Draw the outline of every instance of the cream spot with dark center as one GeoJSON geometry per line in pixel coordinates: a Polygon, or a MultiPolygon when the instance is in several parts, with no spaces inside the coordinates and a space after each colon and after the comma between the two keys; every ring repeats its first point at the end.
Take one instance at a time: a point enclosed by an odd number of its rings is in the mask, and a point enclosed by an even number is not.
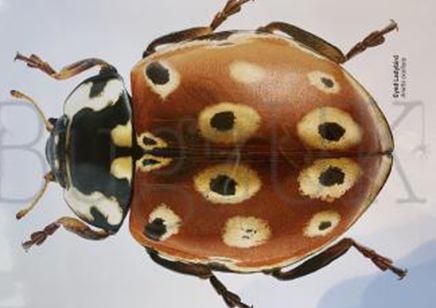
{"type": "Polygon", "coordinates": [[[340,198],[348,191],[354,187],[363,173],[359,165],[351,159],[347,158],[340,158],[338,159],[321,159],[315,160],[311,166],[301,171],[298,177],[299,186],[299,190],[301,194],[312,199],[318,199],[330,203],[340,198]]]}
{"type": "Polygon", "coordinates": [[[261,118],[257,111],[252,107],[242,104],[236,104],[225,102],[206,107],[200,114],[198,118],[198,127],[202,136],[209,141],[216,143],[221,143],[228,144],[244,142],[251,138],[256,132],[260,126],[261,118]]]}
{"type": "Polygon", "coordinates": [[[154,61],[146,64],[144,68],[144,76],[147,83],[151,90],[162,98],[162,102],[166,101],[167,97],[177,90],[181,82],[180,76],[176,69],[169,63],[162,61],[154,61]]]}
{"type": "Polygon", "coordinates": [[[195,189],[207,200],[215,204],[237,204],[247,200],[254,196],[260,189],[262,184],[256,171],[252,170],[249,166],[244,165],[237,162],[229,163],[216,165],[208,168],[199,173],[193,178],[195,189]]]}
{"type": "Polygon", "coordinates": [[[156,241],[164,241],[174,235],[178,234],[182,223],[181,217],[176,214],[170,207],[165,204],[161,204],[161,205],[157,207],[151,212],[149,217],[148,222],[144,228],[144,235],[151,240],[156,241]]]}
{"type": "Polygon", "coordinates": [[[316,237],[321,237],[326,236],[332,233],[338,226],[341,220],[341,216],[338,212],[332,211],[323,211],[325,212],[320,212],[316,214],[311,218],[306,227],[304,231],[304,235],[311,238],[316,237]]]}
{"type": "Polygon", "coordinates": [[[310,83],[314,86],[320,91],[330,95],[332,94],[336,94],[340,92],[341,88],[340,84],[337,81],[334,76],[326,72],[318,71],[314,71],[310,73],[309,72],[308,76],[310,83]]]}
{"type": "Polygon", "coordinates": [[[357,123],[349,113],[338,108],[328,106],[314,109],[307,114],[298,122],[297,127],[298,137],[307,145],[313,148],[324,150],[347,150],[357,145],[362,141],[363,135],[363,130],[357,123]]]}

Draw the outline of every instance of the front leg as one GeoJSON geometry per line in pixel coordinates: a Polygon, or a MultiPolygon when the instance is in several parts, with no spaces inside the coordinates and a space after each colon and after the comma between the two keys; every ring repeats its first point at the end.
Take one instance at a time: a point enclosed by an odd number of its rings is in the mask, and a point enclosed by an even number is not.
{"type": "Polygon", "coordinates": [[[149,255],[154,262],[164,267],[165,268],[178,273],[194,276],[203,279],[208,279],[214,289],[223,299],[230,308],[236,307],[241,308],[249,308],[251,307],[242,302],[240,297],[234,293],[230,292],[225,286],[212,272],[206,265],[198,264],[191,264],[179,262],[175,262],[164,259],[159,256],[157,252],[148,250],[149,255]]]}
{"type": "Polygon", "coordinates": [[[39,246],[43,244],[47,238],[52,235],[62,226],[68,231],[73,233],[85,239],[92,240],[102,240],[106,238],[112,234],[106,230],[93,230],[87,225],[81,221],[75,218],[66,217],[62,217],[55,222],[51,224],[46,227],[41,231],[33,233],[30,239],[22,244],[23,248],[27,251],[33,246],[35,245],[39,246]]]}
{"type": "Polygon", "coordinates": [[[111,72],[116,72],[116,68],[101,59],[93,58],[85,59],[74,63],[67,66],[63,68],[58,72],[48,63],[44,61],[37,55],[33,54],[29,57],[27,57],[19,53],[18,52],[14,60],[17,61],[21,61],[27,64],[28,67],[37,69],[43,72],[53,78],[57,80],[61,80],[68,79],[77,75],[96,66],[100,67],[100,72],[110,71],[111,72]]]}

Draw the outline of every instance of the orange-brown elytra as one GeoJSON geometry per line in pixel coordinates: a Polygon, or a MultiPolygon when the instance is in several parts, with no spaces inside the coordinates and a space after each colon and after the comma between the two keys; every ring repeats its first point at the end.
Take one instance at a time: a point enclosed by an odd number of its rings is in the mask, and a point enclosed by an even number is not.
{"type": "MultiPolygon", "coordinates": [[[[130,95],[114,66],[100,59],[86,59],[67,66],[58,72],[36,55],[26,56],[18,54],[16,58],[58,80],[70,78],[96,66],[100,68],[99,74],[82,82],[65,100],[64,113],[59,119],[46,119],[40,111],[50,133],[45,152],[52,171],[45,177],[45,187],[31,207],[19,213],[18,219],[27,214],[40,198],[49,182],[58,182],[65,190],[65,200],[79,218],[61,217],[22,245],[27,249],[41,244],[61,226],[85,239],[102,240],[117,232],[130,210],[130,230],[133,236],[147,251],[152,260],[173,271],[207,279],[229,307],[248,308],[239,296],[229,291],[214,275],[215,271],[242,273],[262,272],[281,280],[290,280],[312,273],[338,258],[353,246],[382,270],[390,270],[402,279],[407,272],[394,266],[392,261],[348,238],[339,239],[370,206],[387,179],[392,166],[393,138],[385,118],[372,97],[341,65],[353,57],[384,42],[386,34],[398,28],[395,22],[369,35],[346,54],[323,39],[287,23],[274,22],[253,31],[214,32],[228,17],[237,13],[248,0],[228,0],[223,10],[216,14],[209,26],[192,28],[160,37],[149,44],[141,61],[132,68],[130,95]],[[284,268],[303,260],[301,264],[291,269],[284,268]]],[[[36,103],[25,95],[14,90],[13,95],[36,103]]]]}

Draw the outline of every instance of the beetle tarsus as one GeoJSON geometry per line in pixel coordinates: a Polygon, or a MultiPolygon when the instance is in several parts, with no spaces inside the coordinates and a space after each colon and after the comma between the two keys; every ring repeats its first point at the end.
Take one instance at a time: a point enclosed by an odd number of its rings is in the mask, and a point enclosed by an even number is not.
{"type": "Polygon", "coordinates": [[[112,234],[110,231],[104,230],[93,230],[87,225],[81,221],[77,219],[68,217],[62,217],[55,222],[51,224],[44,228],[44,230],[33,233],[30,240],[25,242],[22,244],[23,248],[27,251],[35,245],[39,246],[43,244],[47,238],[52,235],[62,226],[68,231],[73,233],[83,238],[88,240],[92,240],[96,241],[105,239],[112,234]]]}
{"type": "Polygon", "coordinates": [[[48,237],[52,235],[57,231],[60,226],[58,223],[53,223],[45,227],[43,231],[39,231],[32,234],[30,240],[23,243],[22,246],[26,252],[35,245],[39,246],[43,244],[47,238],[48,237]]]}
{"type": "Polygon", "coordinates": [[[223,10],[217,13],[214,18],[209,27],[213,30],[212,31],[216,30],[227,18],[240,12],[243,5],[248,2],[253,1],[251,0],[229,0],[223,10]]]}
{"type": "Polygon", "coordinates": [[[395,30],[399,30],[398,24],[394,20],[390,20],[390,24],[381,30],[375,31],[370,34],[362,41],[358,43],[347,53],[346,57],[347,61],[361,53],[365,51],[366,49],[378,46],[385,42],[385,35],[395,30]]]}
{"type": "Polygon", "coordinates": [[[370,259],[380,270],[385,271],[389,270],[398,276],[400,280],[404,278],[407,274],[407,270],[398,268],[393,265],[395,263],[390,259],[385,257],[378,254],[373,250],[359,244],[354,241],[353,242],[353,246],[364,256],[370,259]]]}
{"type": "Polygon", "coordinates": [[[197,27],[175,32],[162,36],[154,40],[147,46],[146,50],[142,53],[142,58],[145,58],[156,52],[157,48],[158,47],[163,45],[179,43],[185,41],[208,35],[212,33],[229,17],[236,14],[241,11],[241,7],[246,3],[253,0],[228,0],[223,10],[217,13],[214,17],[212,21],[209,26],[201,27],[197,27]]]}
{"type": "Polygon", "coordinates": [[[38,69],[51,76],[52,75],[56,74],[56,72],[48,63],[43,61],[40,57],[34,54],[33,54],[29,57],[27,57],[18,52],[17,52],[16,56],[13,61],[18,61],[16,60],[22,61],[26,63],[28,67],[38,69]]]}
{"type": "Polygon", "coordinates": [[[216,277],[216,276],[212,275],[209,279],[216,292],[222,297],[228,306],[229,307],[234,308],[232,307],[245,308],[251,308],[254,306],[249,306],[242,302],[240,297],[234,293],[230,292],[216,277]]]}
{"type": "Polygon", "coordinates": [[[91,58],[78,61],[67,66],[63,68],[58,72],[48,63],[44,61],[37,55],[33,54],[29,57],[27,57],[18,52],[17,53],[13,61],[21,61],[27,64],[28,67],[40,70],[51,77],[57,80],[61,80],[68,79],[96,66],[100,67],[102,72],[106,72],[109,70],[116,73],[116,68],[101,59],[95,58],[91,58]]]}

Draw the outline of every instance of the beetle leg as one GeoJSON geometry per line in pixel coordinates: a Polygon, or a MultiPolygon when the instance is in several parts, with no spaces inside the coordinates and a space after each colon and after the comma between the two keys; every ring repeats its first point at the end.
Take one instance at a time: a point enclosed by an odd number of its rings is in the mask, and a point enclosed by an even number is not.
{"type": "Polygon", "coordinates": [[[35,245],[39,246],[43,244],[47,238],[52,235],[62,226],[67,230],[78,235],[83,238],[90,240],[102,240],[108,237],[111,233],[105,230],[93,230],[87,225],[81,221],[77,219],[68,217],[64,217],[59,219],[55,222],[51,224],[46,227],[42,231],[36,232],[32,234],[30,240],[25,242],[22,244],[23,248],[27,251],[33,246],[35,245]]]}
{"type": "Polygon", "coordinates": [[[243,5],[252,0],[228,0],[224,9],[216,14],[214,18],[209,27],[212,31],[214,31],[229,17],[236,14],[241,11],[241,8],[243,5]]]}
{"type": "Polygon", "coordinates": [[[148,250],[149,255],[154,262],[170,270],[178,273],[185,274],[197,277],[203,279],[208,279],[211,284],[216,292],[220,295],[229,307],[249,308],[251,307],[242,302],[240,297],[234,293],[230,292],[221,281],[218,280],[218,279],[206,265],[198,264],[191,264],[167,260],[162,258],[154,251],[148,250]]]}
{"type": "Polygon", "coordinates": [[[143,58],[148,56],[155,52],[157,47],[164,45],[177,43],[193,39],[213,33],[227,18],[233,15],[238,13],[243,5],[252,0],[228,0],[223,10],[217,13],[212,21],[209,26],[205,27],[197,27],[168,34],[160,37],[154,40],[150,43],[146,49],[143,54],[143,58]]]}
{"type": "Polygon", "coordinates": [[[217,276],[212,275],[209,279],[210,282],[217,293],[222,296],[222,297],[228,306],[229,307],[234,308],[232,307],[247,308],[252,308],[252,306],[249,306],[242,302],[240,297],[237,295],[229,291],[222,282],[218,280],[217,276]]]}
{"type": "Polygon", "coordinates": [[[379,268],[383,271],[390,270],[401,279],[405,277],[408,271],[396,267],[393,265],[393,261],[376,253],[375,251],[361,245],[349,238],[345,238],[333,246],[304,262],[300,265],[288,271],[284,271],[281,269],[276,270],[267,273],[280,280],[292,280],[312,273],[326,266],[343,255],[352,247],[356,248],[362,255],[369,259],[379,268]]]}
{"type": "Polygon", "coordinates": [[[75,76],[83,72],[96,66],[100,66],[101,72],[105,71],[109,71],[116,72],[116,69],[111,65],[104,61],[100,59],[94,58],[85,59],[74,63],[67,66],[63,68],[58,72],[48,63],[43,61],[38,55],[32,54],[29,58],[19,53],[18,52],[14,60],[22,61],[26,63],[28,67],[38,69],[53,78],[57,80],[62,80],[70,78],[75,76]]]}
{"type": "Polygon", "coordinates": [[[369,48],[379,46],[385,42],[385,35],[395,30],[399,30],[398,25],[394,20],[391,20],[390,24],[381,30],[375,31],[370,34],[362,41],[356,44],[346,55],[347,61],[369,48]]]}
{"type": "Polygon", "coordinates": [[[195,27],[197,28],[192,28],[172,33],[162,36],[154,40],[150,43],[146,49],[143,54],[143,58],[147,57],[156,51],[157,47],[164,45],[177,43],[210,34],[213,32],[209,27],[195,27]]]}
{"type": "Polygon", "coordinates": [[[321,54],[333,61],[337,63],[342,63],[346,61],[346,58],[342,51],[333,45],[324,40],[317,36],[302,29],[291,24],[286,23],[282,22],[274,22],[262,27],[258,28],[258,31],[273,33],[276,31],[282,32],[288,35],[298,42],[299,42],[321,54]]]}

